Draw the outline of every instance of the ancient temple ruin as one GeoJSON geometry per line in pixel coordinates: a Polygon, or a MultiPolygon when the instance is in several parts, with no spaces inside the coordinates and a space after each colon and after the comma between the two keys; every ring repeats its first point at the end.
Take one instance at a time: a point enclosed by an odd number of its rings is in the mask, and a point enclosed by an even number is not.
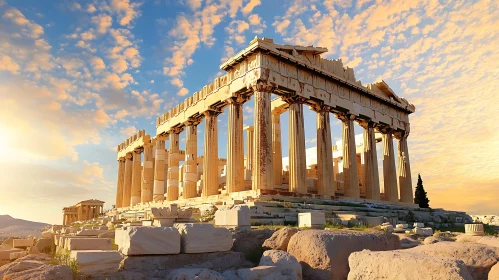
{"type": "Polygon", "coordinates": [[[327,48],[275,44],[271,39],[254,38],[248,46],[220,66],[226,73],[156,119],[156,135],[147,135],[143,129],[117,146],[118,174],[116,208],[121,209],[167,204],[192,205],[210,202],[227,202],[274,195],[323,199],[346,199],[356,201],[384,201],[391,204],[413,205],[413,193],[407,139],[410,131],[409,114],[415,112],[415,107],[406,100],[397,96],[384,81],[363,85],[356,79],[352,68],[344,67],[341,60],[331,60],[320,57],[327,48]],[[317,159],[312,171],[306,166],[303,106],[308,106],[317,113],[316,121],[317,141],[316,153],[317,159]],[[217,116],[228,107],[227,159],[218,157],[217,116]],[[280,115],[289,110],[289,167],[283,170],[282,157],[280,115]],[[341,147],[332,143],[330,127],[331,115],[343,122],[341,147]],[[243,103],[254,97],[254,126],[243,127],[243,103]],[[384,193],[380,189],[376,144],[377,140],[382,142],[383,167],[384,193]],[[197,156],[197,125],[204,121],[206,126],[204,133],[204,156],[197,156]],[[364,128],[362,150],[357,149],[354,132],[354,121],[364,128]],[[179,134],[185,130],[185,152],[179,149],[179,134]],[[398,139],[398,150],[394,151],[393,138],[398,139]],[[335,157],[341,160],[333,160],[333,153],[340,153],[335,157]],[[279,97],[271,101],[271,94],[279,97]],[[398,171],[394,161],[398,159],[398,171]],[[246,141],[246,158],[244,153],[246,141]]]}
{"type": "Polygon", "coordinates": [[[99,216],[103,214],[103,210],[104,202],[99,200],[93,199],[85,200],[78,203],[72,206],[68,207],[64,207],[62,211],[63,213],[63,226],[71,224],[78,221],[85,221],[90,220],[99,216]]]}

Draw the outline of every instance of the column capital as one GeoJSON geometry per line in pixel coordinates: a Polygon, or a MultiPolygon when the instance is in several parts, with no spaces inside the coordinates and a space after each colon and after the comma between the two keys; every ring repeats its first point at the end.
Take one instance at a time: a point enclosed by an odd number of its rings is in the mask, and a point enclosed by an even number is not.
{"type": "Polygon", "coordinates": [[[225,100],[227,104],[234,104],[239,105],[244,103],[250,99],[250,98],[251,97],[238,94],[237,96],[231,97],[225,100]]]}
{"type": "Polygon", "coordinates": [[[179,127],[173,127],[169,129],[167,133],[170,134],[178,134],[182,132],[183,130],[183,128],[179,127]]]}
{"type": "Polygon", "coordinates": [[[133,155],[132,156],[132,152],[130,152],[126,154],[125,157],[127,159],[132,159],[133,155]]]}
{"type": "Polygon", "coordinates": [[[344,122],[351,120],[355,120],[356,118],[357,117],[353,114],[349,113],[337,112],[339,113],[334,113],[337,118],[344,122]]]}
{"type": "Polygon", "coordinates": [[[120,162],[124,162],[125,161],[125,157],[121,157],[116,161],[120,162]]]}
{"type": "Polygon", "coordinates": [[[316,113],[329,112],[333,112],[331,106],[325,105],[321,102],[322,103],[315,102],[309,106],[311,110],[315,111],[316,113]]]}
{"type": "Polygon", "coordinates": [[[220,110],[212,109],[211,109],[204,111],[202,114],[206,117],[207,117],[211,116],[216,117],[222,113],[220,110]]]}
{"type": "Polygon", "coordinates": [[[397,140],[407,139],[409,135],[409,131],[397,131],[393,133],[394,138],[399,139],[397,140]]]}
{"type": "Polygon", "coordinates": [[[303,104],[307,102],[307,98],[300,96],[295,95],[291,96],[285,96],[281,97],[283,101],[289,104],[294,104],[298,103],[299,104],[303,104]]]}
{"type": "Polygon", "coordinates": [[[365,129],[370,128],[374,128],[378,126],[378,124],[374,122],[373,122],[369,119],[356,119],[356,120],[359,125],[365,129]]]}
{"type": "Polygon", "coordinates": [[[184,125],[187,126],[197,126],[200,122],[201,124],[202,118],[195,118],[191,117],[186,121],[185,120],[184,125]]]}
{"type": "Polygon", "coordinates": [[[261,81],[254,81],[256,82],[249,83],[247,86],[247,88],[257,92],[264,92],[271,93],[275,89],[275,85],[261,81]]]}
{"type": "Polygon", "coordinates": [[[395,134],[396,130],[391,127],[388,125],[381,125],[381,124],[377,126],[378,131],[383,134],[395,134]]]}

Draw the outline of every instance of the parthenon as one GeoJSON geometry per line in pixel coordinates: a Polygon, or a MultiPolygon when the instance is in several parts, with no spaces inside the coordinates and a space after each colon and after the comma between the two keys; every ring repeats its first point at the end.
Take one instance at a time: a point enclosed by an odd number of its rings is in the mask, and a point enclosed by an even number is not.
{"type": "Polygon", "coordinates": [[[255,38],[248,46],[220,66],[226,73],[159,117],[156,122],[156,132],[153,137],[142,130],[117,146],[118,174],[116,200],[116,208],[128,208],[144,205],[226,200],[270,195],[307,196],[322,199],[338,199],[383,201],[387,203],[413,205],[413,193],[407,139],[410,131],[409,114],[415,112],[415,107],[403,98],[398,97],[384,81],[364,85],[356,79],[352,68],[344,67],[341,60],[331,60],[320,57],[328,50],[322,47],[281,45],[268,38],[255,38]],[[316,150],[317,160],[313,170],[307,169],[305,142],[304,106],[309,106],[316,114],[317,145],[316,150]],[[227,159],[218,157],[218,116],[228,107],[227,159]],[[280,117],[285,111],[289,111],[289,153],[287,170],[283,170],[280,117]],[[341,147],[333,145],[330,126],[331,114],[342,122],[341,147]],[[254,124],[243,128],[243,103],[254,98],[254,124]],[[197,126],[205,120],[204,139],[204,156],[198,156],[197,126]],[[382,142],[383,194],[380,188],[376,144],[377,140],[382,142]],[[363,128],[362,151],[357,150],[354,121],[363,128]],[[185,152],[179,149],[179,134],[185,130],[185,152]],[[394,137],[398,142],[397,155],[394,149],[394,137]],[[341,154],[333,159],[333,152],[341,154]],[[272,100],[271,94],[279,96],[272,100]]]}

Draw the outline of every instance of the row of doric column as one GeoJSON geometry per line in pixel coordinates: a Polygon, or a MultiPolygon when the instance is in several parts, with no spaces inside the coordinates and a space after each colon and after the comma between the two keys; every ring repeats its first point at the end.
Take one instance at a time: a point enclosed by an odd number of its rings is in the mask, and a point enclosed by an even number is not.
{"type": "MultiPolygon", "coordinates": [[[[165,150],[165,141],[162,137],[156,138],[154,150],[152,145],[144,146],[144,163],[141,169],[141,151],[136,151],[119,160],[116,206],[121,207],[133,206],[140,202],[161,201],[166,200],[171,201],[179,199],[179,163],[180,157],[179,134],[186,129],[186,146],[183,173],[183,198],[197,197],[197,126],[202,119],[189,119],[182,128],[175,127],[168,131],[169,149],[165,150]]],[[[254,88],[254,126],[248,130],[246,169],[252,171],[252,190],[270,190],[280,186],[282,182],[282,156],[280,115],[284,110],[271,112],[271,94],[264,89],[254,88]]],[[[354,198],[360,198],[360,190],[354,128],[354,121],[358,121],[364,129],[364,155],[365,163],[363,176],[366,198],[380,200],[380,190],[376,152],[375,123],[356,119],[354,115],[346,113],[334,113],[342,123],[344,196],[354,198]]],[[[385,193],[385,199],[394,202],[398,201],[397,174],[392,140],[394,135],[399,139],[399,175],[400,201],[412,203],[412,191],[406,135],[398,134],[386,127],[376,127],[383,135],[383,166],[385,193]]],[[[303,106],[307,100],[300,97],[286,97],[282,99],[289,105],[289,191],[304,194],[308,192],[306,185],[306,171],[305,134],[303,106]]],[[[246,99],[242,97],[232,97],[227,100],[228,110],[228,127],[226,189],[230,193],[244,190],[244,162],[243,113],[242,106],[246,99]]],[[[332,144],[330,125],[331,108],[318,104],[310,106],[317,114],[316,124],[317,134],[317,190],[319,195],[332,197],[335,193],[333,174],[332,144]]],[[[218,195],[218,115],[222,112],[214,109],[203,113],[205,122],[202,196],[218,195]]]]}

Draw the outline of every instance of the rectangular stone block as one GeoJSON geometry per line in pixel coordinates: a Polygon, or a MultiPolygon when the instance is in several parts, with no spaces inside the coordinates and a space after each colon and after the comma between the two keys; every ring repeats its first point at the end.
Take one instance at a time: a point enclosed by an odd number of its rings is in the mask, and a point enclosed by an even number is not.
{"type": "Polygon", "coordinates": [[[215,225],[220,226],[230,226],[237,227],[246,226],[250,226],[250,211],[248,206],[244,205],[236,205],[229,209],[220,209],[216,211],[215,216],[215,225]]]}
{"type": "Polygon", "coordinates": [[[78,267],[80,272],[86,276],[96,277],[101,276],[108,276],[113,274],[117,272],[122,258],[119,252],[115,251],[106,251],[96,250],[80,251],[76,250],[70,252],[70,258],[76,260],[78,267]]]}
{"type": "Polygon", "coordinates": [[[181,251],[184,253],[203,253],[223,251],[227,251],[231,249],[233,243],[232,236],[228,229],[224,228],[216,228],[211,224],[182,223],[173,225],[178,229],[181,236],[181,243],[182,247],[181,251]]]}
{"type": "Polygon", "coordinates": [[[111,239],[107,238],[70,238],[67,242],[67,249],[72,251],[73,250],[112,250],[112,246],[111,239]]]}
{"type": "Polygon", "coordinates": [[[151,220],[143,220],[142,222],[142,226],[153,226],[153,221],[151,220]]]}
{"type": "Polygon", "coordinates": [[[181,239],[179,232],[176,228],[168,227],[128,227],[130,228],[116,230],[115,235],[115,242],[118,246],[118,251],[125,255],[151,255],[172,254],[176,254],[180,253],[181,239]]]}
{"type": "Polygon", "coordinates": [[[93,229],[82,229],[75,234],[78,236],[98,236],[99,234],[107,232],[107,230],[93,229]]]}
{"type": "Polygon", "coordinates": [[[14,248],[27,247],[32,247],[34,244],[34,239],[14,239],[13,242],[13,246],[14,248]]]}
{"type": "Polygon", "coordinates": [[[5,250],[0,250],[0,260],[12,260],[18,258],[19,253],[22,253],[26,254],[26,251],[21,249],[9,249],[5,250]]]}
{"type": "Polygon", "coordinates": [[[298,216],[298,227],[303,228],[303,227],[314,228],[323,228],[325,224],[325,213],[321,212],[309,212],[307,213],[299,213],[298,216]]]}

